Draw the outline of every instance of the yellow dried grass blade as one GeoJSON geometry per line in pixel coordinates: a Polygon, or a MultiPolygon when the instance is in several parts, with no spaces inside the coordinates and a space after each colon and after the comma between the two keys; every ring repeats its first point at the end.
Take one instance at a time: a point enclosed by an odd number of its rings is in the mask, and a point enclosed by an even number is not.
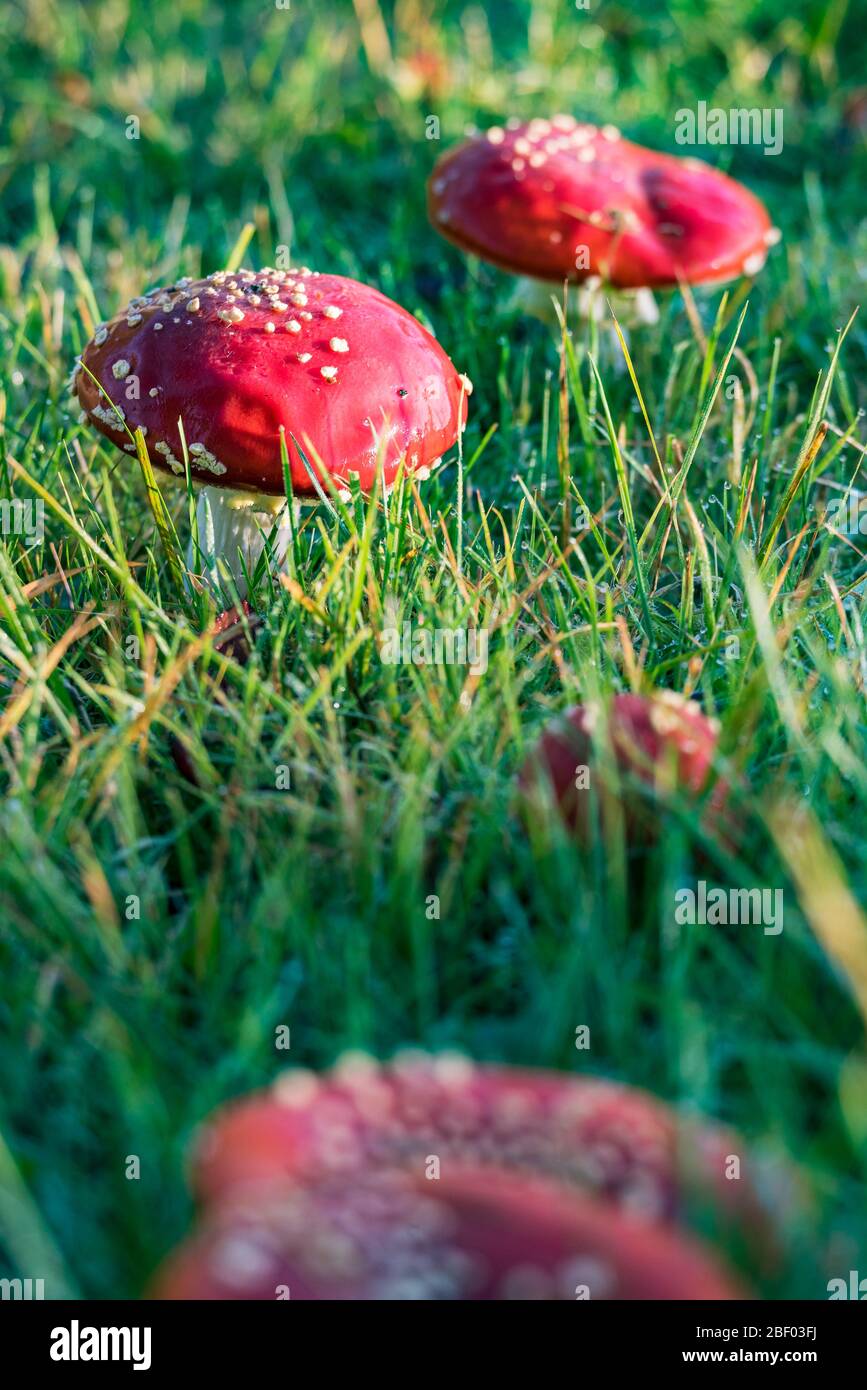
{"type": "Polygon", "coordinates": [[[848,885],[843,867],[812,814],[800,805],[785,803],[771,816],[771,829],[780,852],[795,882],[802,908],[815,935],[829,956],[844,974],[867,1027],[867,920],[848,885]]]}

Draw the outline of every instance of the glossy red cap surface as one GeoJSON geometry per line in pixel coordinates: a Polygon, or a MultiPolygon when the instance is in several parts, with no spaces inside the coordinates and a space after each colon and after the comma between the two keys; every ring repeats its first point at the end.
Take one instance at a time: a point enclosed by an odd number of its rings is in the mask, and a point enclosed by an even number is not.
{"type": "Polygon", "coordinates": [[[408,312],[371,287],[343,277],[302,270],[219,273],[198,281],[183,280],[133,301],[94,335],[73,378],[84,413],[103,435],[133,454],[129,431],[141,426],[153,466],[184,476],[183,454],[178,419],[182,420],[195,481],[274,496],[284,495],[279,432],[284,429],[294,491],[300,498],[319,495],[291,438],[297,440],[318,477],[323,467],[342,488],[357,474],[362,490],[370,491],[381,463],[386,487],[392,482],[403,457],[407,473],[423,478],[456,442],[471,388],[430,333],[408,312]],[[110,403],[123,411],[123,424],[110,403]]]}
{"type": "Polygon", "coordinates": [[[582,281],[595,276],[616,288],[672,287],[681,279],[697,284],[756,274],[779,236],[761,202],[741,184],[696,159],[663,154],[629,142],[612,126],[595,127],[565,115],[523,124],[510,122],[469,139],[439,159],[428,183],[429,215],[437,230],[461,247],[511,272],[551,281],[582,281]]]}

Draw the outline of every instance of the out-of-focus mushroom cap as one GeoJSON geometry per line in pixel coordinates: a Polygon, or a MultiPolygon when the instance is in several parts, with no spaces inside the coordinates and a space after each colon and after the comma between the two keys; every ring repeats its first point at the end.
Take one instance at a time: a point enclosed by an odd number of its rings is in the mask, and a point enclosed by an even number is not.
{"type": "Polygon", "coordinates": [[[134,454],[134,445],[112,405],[119,406],[129,431],[141,426],[152,465],[182,477],[185,468],[178,419],[182,419],[194,481],[255,493],[282,496],[281,427],[285,431],[293,488],[299,499],[319,495],[291,438],[297,440],[317,477],[324,468],[342,489],[356,476],[363,491],[371,490],[379,466],[389,486],[403,458],[406,473],[424,478],[454,444],[466,415],[466,398],[471,389],[433,337],[412,315],[371,287],[343,277],[303,270],[217,273],[199,281],[183,280],[134,300],[93,336],[72,379],[85,415],[110,441],[134,454]]]}
{"type": "Polygon", "coordinates": [[[156,1279],[153,1296],[163,1299],[421,1300],[730,1299],[744,1296],[736,1281],[689,1236],[630,1217],[607,1203],[595,1201],[562,1184],[525,1175],[448,1165],[440,1178],[429,1180],[397,1173],[328,1180],[262,1197],[255,1204],[222,1206],[206,1218],[204,1228],[171,1257],[156,1279]]]}
{"type": "Polygon", "coordinates": [[[209,1208],[265,1188],[319,1181],[325,1174],[354,1180],[359,1173],[392,1169],[423,1176],[428,1155],[438,1155],[442,1163],[486,1165],[504,1172],[521,1172],[572,1185],[605,1198],[634,1215],[657,1221],[675,1221],[693,1198],[709,1203],[726,1222],[761,1226],[760,1205],[748,1176],[736,1183],[726,1181],[726,1160],[735,1141],[723,1131],[689,1122],[645,1093],[612,1083],[542,1071],[475,1065],[462,1057],[410,1055],[385,1067],[365,1057],[348,1058],[323,1079],[299,1070],[281,1077],[271,1091],[225,1108],[202,1132],[195,1155],[193,1181],[197,1195],[209,1208]]]}
{"type": "MultiPolygon", "coordinates": [[[[613,698],[607,718],[607,734],[619,773],[634,778],[655,792],[668,793],[679,791],[697,797],[709,783],[718,742],[718,723],[705,715],[698,704],[671,691],[656,691],[649,695],[620,694],[613,698]]],[[[578,783],[579,768],[588,768],[590,783],[603,771],[594,749],[593,737],[598,722],[605,716],[600,706],[583,704],[567,711],[545,728],[518,775],[521,793],[533,795],[541,783],[548,783],[566,823],[580,830],[586,828],[588,787],[578,783]]],[[[710,800],[714,812],[721,812],[728,789],[721,779],[714,785],[710,800]]],[[[634,819],[640,808],[633,806],[634,819]]]]}
{"type": "Polygon", "coordinates": [[[445,153],[436,164],[428,185],[429,214],[438,231],[461,247],[509,271],[549,281],[578,281],[597,276],[617,289],[671,287],[681,278],[693,284],[722,281],[761,270],[769,247],[780,238],[761,202],[741,184],[698,160],[660,153],[626,141],[613,126],[598,128],[565,115],[491,128],[445,153]]]}

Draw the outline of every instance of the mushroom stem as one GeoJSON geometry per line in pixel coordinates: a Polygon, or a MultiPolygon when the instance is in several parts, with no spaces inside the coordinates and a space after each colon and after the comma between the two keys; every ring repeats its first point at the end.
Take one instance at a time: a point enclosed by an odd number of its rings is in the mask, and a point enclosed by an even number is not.
{"type": "MultiPolygon", "coordinates": [[[[614,289],[596,277],[591,277],[581,284],[569,284],[567,292],[567,318],[577,315],[581,319],[610,323],[609,306],[624,328],[656,324],[659,319],[659,311],[653,293],[647,287],[624,291],[614,289]]],[[[556,328],[559,324],[553,302],[563,305],[563,287],[554,282],[523,276],[518,278],[509,303],[510,308],[535,316],[548,325],[556,328]]]]}
{"type": "MultiPolygon", "coordinates": [[[[188,554],[188,567],[195,573],[204,568],[206,581],[215,589],[231,578],[240,597],[247,596],[248,587],[245,572],[252,578],[257,564],[276,525],[277,529],[271,545],[272,560],[276,567],[281,568],[293,534],[289,503],[285,497],[247,494],[219,487],[201,486],[198,491],[196,515],[200,566],[197,561],[195,540],[191,537],[188,554]]],[[[300,513],[300,503],[292,502],[292,515],[297,525],[300,513]]]]}

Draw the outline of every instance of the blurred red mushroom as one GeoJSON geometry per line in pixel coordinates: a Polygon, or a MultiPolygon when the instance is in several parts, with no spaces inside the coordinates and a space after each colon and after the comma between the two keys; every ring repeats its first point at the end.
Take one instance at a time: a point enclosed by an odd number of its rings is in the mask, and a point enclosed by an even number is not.
{"type": "Polygon", "coordinates": [[[313,502],[332,485],[345,496],[353,478],[366,493],[378,476],[388,489],[402,462],[408,475],[424,479],[456,441],[466,417],[466,398],[471,389],[435,340],[412,315],[368,285],[304,269],[219,272],[199,281],[183,280],[131,301],[127,308],[98,329],[73,377],[85,417],[113,443],[135,454],[131,433],[141,427],[152,465],[179,477],[185,476],[184,431],[191,479],[197,489],[199,542],[212,576],[231,574],[241,595],[245,592],[244,566],[251,575],[275,524],[274,559],[281,562],[291,537],[280,443],[285,438],[294,497],[313,502]]]}
{"type": "MultiPolygon", "coordinates": [[[[157,1292],[166,1297],[273,1297],[273,1291],[233,1294],[212,1291],[225,1283],[214,1275],[213,1250],[227,1236],[232,1241],[247,1220],[263,1233],[259,1244],[268,1257],[250,1288],[271,1291],[278,1270],[291,1270],[300,1296],[336,1297],[334,1281],[312,1282],[304,1250],[293,1232],[320,1232],[324,1247],[355,1229],[361,1242],[345,1269],[360,1276],[345,1297],[378,1296],[376,1254],[401,1240],[396,1221],[416,1230],[413,1205],[439,1209],[420,1240],[431,1261],[441,1231],[479,1265],[463,1297],[497,1297],[522,1265],[544,1270],[547,1288],[554,1268],[564,1261],[608,1262],[617,1276],[607,1296],[687,1297],[691,1268],[699,1288],[735,1291],[737,1283],[677,1230],[693,1201],[706,1204],[721,1224],[766,1243],[770,1223],[749,1175],[728,1182],[726,1162],[740,1147],[731,1135],[687,1121],[647,1095],[601,1081],[503,1067],[477,1066],[461,1057],[412,1054],[384,1067],[365,1057],[350,1057],[323,1079],[299,1070],[279,1079],[271,1092],[231,1105],[204,1129],[197,1148],[192,1181],[204,1209],[204,1235],[171,1260],[157,1282],[157,1292]]],[[[573,1288],[550,1296],[575,1297],[573,1288]]]]}
{"type": "Polygon", "coordinates": [[[457,1168],[436,1182],[401,1174],[317,1183],[263,1198],[257,1205],[221,1207],[205,1219],[204,1227],[167,1262],[158,1279],[154,1296],[169,1300],[241,1300],[287,1298],[298,1300],[639,1300],[643,1299],[726,1300],[746,1296],[740,1284],[696,1242],[679,1232],[643,1222],[559,1184],[530,1176],[457,1168]]]}
{"type": "MultiPolygon", "coordinates": [[[[648,695],[620,694],[613,697],[607,715],[601,703],[573,707],[547,726],[523,765],[518,778],[522,797],[529,803],[552,797],[566,823],[582,835],[587,832],[591,796],[602,789],[622,793],[631,829],[638,834],[653,833],[652,799],[680,792],[697,799],[711,784],[718,739],[718,723],[705,715],[698,704],[672,691],[660,690],[648,695]],[[604,761],[593,738],[606,738],[614,766],[615,781],[606,788],[604,761]],[[637,790],[630,782],[641,784],[637,790]]],[[[709,806],[719,814],[728,792],[725,783],[718,778],[709,796],[709,806]]]]}
{"type": "Polygon", "coordinates": [[[435,228],[461,248],[524,278],[520,299],[523,306],[550,318],[552,296],[562,299],[563,283],[582,285],[581,307],[600,313],[605,304],[595,293],[600,284],[628,295],[633,319],[653,323],[658,316],[651,290],[675,287],[681,279],[698,286],[758,273],[779,236],[761,202],[742,185],[699,160],[660,153],[626,141],[615,127],[581,123],[566,114],[548,120],[510,121],[467,140],[438,159],[428,185],[429,214],[435,228]]]}

